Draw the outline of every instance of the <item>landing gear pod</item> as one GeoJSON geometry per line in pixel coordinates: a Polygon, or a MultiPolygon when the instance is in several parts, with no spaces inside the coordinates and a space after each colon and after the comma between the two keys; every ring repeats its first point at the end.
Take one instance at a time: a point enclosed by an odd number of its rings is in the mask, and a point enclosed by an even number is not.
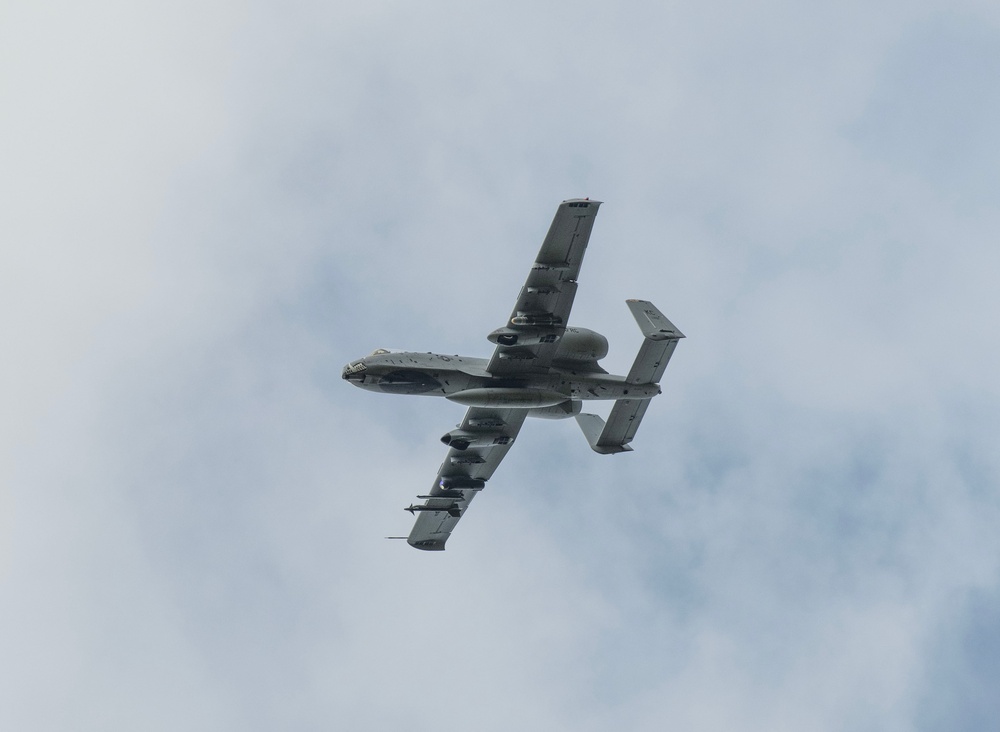
{"type": "Polygon", "coordinates": [[[461,475],[459,476],[444,476],[440,478],[439,485],[442,490],[473,490],[478,491],[483,489],[486,484],[486,480],[473,478],[461,475]]]}
{"type": "Polygon", "coordinates": [[[441,437],[441,442],[454,449],[462,451],[472,447],[480,447],[498,445],[508,445],[514,438],[499,432],[474,432],[463,430],[452,430],[441,437]]]}

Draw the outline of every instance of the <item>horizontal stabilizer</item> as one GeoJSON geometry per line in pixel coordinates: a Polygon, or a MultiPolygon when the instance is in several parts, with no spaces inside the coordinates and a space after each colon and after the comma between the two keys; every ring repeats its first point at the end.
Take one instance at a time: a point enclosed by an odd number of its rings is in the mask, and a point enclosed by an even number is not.
{"type": "Polygon", "coordinates": [[[637,384],[658,383],[663,374],[680,338],[685,337],[651,302],[633,299],[626,302],[644,335],[644,340],[636,359],[626,379],[630,383],[637,384]]]}
{"type": "Polygon", "coordinates": [[[603,419],[597,415],[584,413],[576,415],[576,419],[593,450],[602,454],[612,454],[633,450],[629,446],[611,436],[606,435],[608,428],[603,419]]]}
{"type": "Polygon", "coordinates": [[[618,445],[632,449],[626,445],[634,438],[643,417],[651,400],[622,399],[616,401],[608,417],[607,424],[597,445],[602,446],[618,445]]]}
{"type": "Polygon", "coordinates": [[[626,302],[643,333],[644,337],[653,340],[660,340],[677,339],[686,337],[650,302],[636,299],[630,299],[626,302]]]}

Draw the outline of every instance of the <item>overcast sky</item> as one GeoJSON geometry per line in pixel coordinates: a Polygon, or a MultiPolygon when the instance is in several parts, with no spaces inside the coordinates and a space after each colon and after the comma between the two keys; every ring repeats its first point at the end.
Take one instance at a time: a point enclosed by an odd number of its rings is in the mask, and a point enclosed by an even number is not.
{"type": "Polygon", "coordinates": [[[12,2],[0,10],[0,364],[0,728],[7,730],[762,730],[983,731],[1000,719],[1000,345],[994,325],[1000,308],[1000,10],[994,2],[723,3],[197,2],[12,2]],[[649,298],[685,333],[629,455],[595,455],[574,422],[532,421],[442,553],[423,553],[382,537],[409,533],[412,517],[400,510],[429,488],[445,450],[437,439],[463,417],[463,408],[443,400],[370,394],[341,382],[341,366],[378,346],[488,357],[486,334],[503,323],[560,200],[588,196],[601,201],[572,321],[610,337],[609,370],[626,372],[642,339],[623,300],[649,298]]]}

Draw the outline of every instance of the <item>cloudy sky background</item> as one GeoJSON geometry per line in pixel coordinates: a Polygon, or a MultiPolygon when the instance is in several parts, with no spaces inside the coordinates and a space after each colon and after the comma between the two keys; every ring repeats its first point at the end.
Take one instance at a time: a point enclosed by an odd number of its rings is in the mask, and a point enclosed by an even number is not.
{"type": "Polygon", "coordinates": [[[0,12],[0,228],[0,321],[3,339],[0,459],[0,728],[15,730],[413,729],[985,730],[1000,718],[1000,400],[997,273],[1000,269],[1000,12],[993,3],[503,3],[181,2],[7,3],[0,12]],[[488,356],[487,333],[502,324],[560,200],[583,195],[602,200],[572,321],[610,336],[609,370],[626,372],[641,338],[622,300],[650,298],[686,333],[629,455],[594,455],[574,422],[533,421],[442,554],[425,554],[381,537],[408,533],[412,519],[400,509],[428,487],[445,452],[437,439],[463,415],[445,400],[376,396],[340,382],[341,365],[380,346],[488,356]]]}

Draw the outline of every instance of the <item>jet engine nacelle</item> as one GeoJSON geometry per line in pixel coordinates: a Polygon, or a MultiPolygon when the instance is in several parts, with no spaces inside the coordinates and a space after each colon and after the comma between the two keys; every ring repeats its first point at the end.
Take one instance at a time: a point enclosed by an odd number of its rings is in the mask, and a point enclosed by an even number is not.
{"type": "Polygon", "coordinates": [[[510,436],[497,432],[477,432],[458,429],[449,432],[441,437],[441,442],[456,450],[463,451],[471,447],[478,447],[509,444],[512,440],[510,436]]]}
{"type": "Polygon", "coordinates": [[[566,327],[561,337],[545,328],[529,327],[516,329],[507,327],[497,329],[488,335],[488,340],[502,346],[528,346],[546,343],[560,342],[554,360],[584,362],[594,362],[606,356],[609,348],[607,339],[602,335],[586,328],[566,327]]]}
{"type": "Polygon", "coordinates": [[[596,332],[585,328],[567,327],[560,341],[554,360],[565,361],[593,362],[599,360],[608,354],[609,346],[607,338],[596,332]]]}

